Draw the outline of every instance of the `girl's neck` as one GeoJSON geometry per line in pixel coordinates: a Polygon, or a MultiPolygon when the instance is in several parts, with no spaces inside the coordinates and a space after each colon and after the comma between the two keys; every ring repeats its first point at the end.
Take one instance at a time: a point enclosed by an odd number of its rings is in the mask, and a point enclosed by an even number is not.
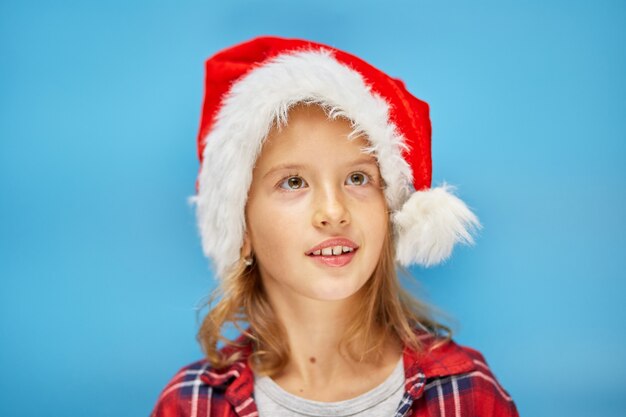
{"type": "MultiPolygon", "coordinates": [[[[339,346],[355,313],[359,300],[355,297],[352,299],[332,302],[307,299],[292,300],[292,302],[272,302],[275,312],[285,329],[290,352],[289,361],[281,373],[272,377],[280,386],[296,395],[321,401],[337,401],[353,397],[374,387],[385,379],[390,374],[402,353],[402,347],[394,340],[386,340],[382,354],[376,361],[360,362],[351,358],[344,352],[340,352],[339,346]]],[[[383,333],[381,328],[375,330],[372,340],[379,340],[383,333]]]]}

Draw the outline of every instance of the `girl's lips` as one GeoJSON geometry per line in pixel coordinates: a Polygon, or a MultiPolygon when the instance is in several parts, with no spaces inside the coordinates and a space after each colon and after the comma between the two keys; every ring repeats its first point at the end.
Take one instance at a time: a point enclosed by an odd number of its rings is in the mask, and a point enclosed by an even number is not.
{"type": "Polygon", "coordinates": [[[339,246],[346,247],[353,249],[353,252],[357,250],[359,246],[355,243],[349,239],[341,237],[336,238],[332,238],[324,241],[308,250],[308,251],[304,254],[308,256],[313,254],[313,252],[326,248],[339,246]]]}
{"type": "Polygon", "coordinates": [[[309,255],[309,257],[315,261],[320,263],[323,265],[333,267],[342,267],[350,263],[352,259],[357,251],[355,248],[352,252],[347,252],[340,255],[331,255],[327,256],[323,255],[309,255]]]}

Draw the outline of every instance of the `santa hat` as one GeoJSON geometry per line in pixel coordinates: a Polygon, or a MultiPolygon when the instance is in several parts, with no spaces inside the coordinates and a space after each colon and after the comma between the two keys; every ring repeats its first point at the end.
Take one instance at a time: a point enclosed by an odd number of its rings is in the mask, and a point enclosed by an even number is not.
{"type": "Polygon", "coordinates": [[[189,200],[196,205],[197,218],[204,253],[214,261],[218,276],[223,277],[241,258],[240,252],[245,232],[245,208],[254,165],[271,126],[277,120],[284,120],[290,107],[299,102],[316,103],[334,109],[351,120],[356,131],[366,134],[378,162],[381,175],[386,185],[384,192],[392,217],[396,247],[396,259],[403,266],[414,264],[429,266],[439,263],[449,257],[456,242],[473,244],[471,232],[481,226],[477,218],[459,198],[452,194],[452,187],[446,184],[431,189],[431,129],[428,105],[408,92],[401,80],[391,77],[357,57],[327,45],[304,40],[272,37],[259,37],[223,50],[206,61],[205,93],[198,139],[199,174],[196,183],[196,195],[189,200]]]}

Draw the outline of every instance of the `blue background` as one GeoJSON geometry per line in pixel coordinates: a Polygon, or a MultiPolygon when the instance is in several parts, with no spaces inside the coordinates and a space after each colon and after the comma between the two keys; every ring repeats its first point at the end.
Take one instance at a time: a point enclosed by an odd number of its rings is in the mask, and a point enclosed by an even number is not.
{"type": "Polygon", "coordinates": [[[263,34],[309,38],[352,52],[407,83],[412,92],[432,105],[434,183],[451,182],[485,225],[474,248],[460,247],[448,263],[433,269],[414,269],[413,292],[457,318],[456,341],[480,349],[525,416],[622,416],[626,414],[625,294],[626,106],[626,4],[621,1],[544,1],[404,2],[323,1],[307,2],[254,1],[202,2],[149,1],[59,2],[3,1],[0,8],[0,416],[137,416],[149,414],[160,390],[178,368],[202,356],[195,339],[198,308],[215,283],[200,248],[193,212],[185,200],[193,193],[197,167],[195,138],[201,104],[204,59],[226,46],[263,34]]]}

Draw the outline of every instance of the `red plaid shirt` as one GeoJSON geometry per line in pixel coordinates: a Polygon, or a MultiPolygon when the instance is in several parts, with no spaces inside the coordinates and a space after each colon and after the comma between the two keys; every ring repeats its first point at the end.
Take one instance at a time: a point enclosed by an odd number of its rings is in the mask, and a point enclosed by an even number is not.
{"type": "MultiPolygon", "coordinates": [[[[405,347],[403,354],[405,381],[405,393],[393,417],[424,417],[428,416],[455,417],[518,417],[516,406],[507,392],[494,377],[481,353],[473,349],[458,345],[453,340],[427,353],[419,354],[405,347]]],[[[254,376],[245,359],[252,349],[248,343],[242,350],[245,358],[222,370],[211,369],[206,360],[201,360],[181,369],[166,386],[159,397],[151,417],[203,417],[208,416],[231,417],[259,417],[253,394],[254,376]]],[[[426,348],[434,342],[434,338],[423,335],[426,348]]]]}

